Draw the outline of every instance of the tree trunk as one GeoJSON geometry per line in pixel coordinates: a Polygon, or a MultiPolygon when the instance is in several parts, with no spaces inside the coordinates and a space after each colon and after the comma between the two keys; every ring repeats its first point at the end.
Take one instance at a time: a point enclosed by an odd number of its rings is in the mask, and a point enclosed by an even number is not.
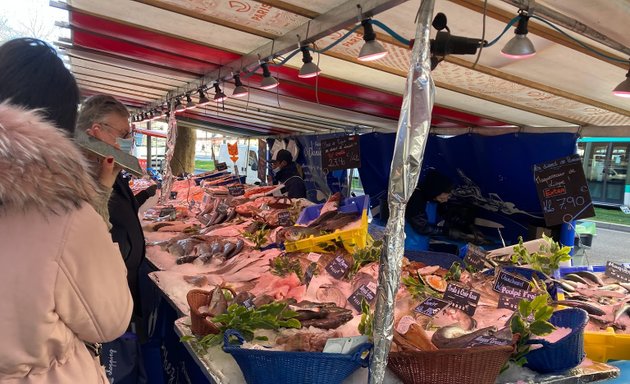
{"type": "Polygon", "coordinates": [[[177,137],[172,160],[171,161],[172,175],[180,175],[185,172],[188,173],[193,173],[195,165],[196,130],[197,129],[186,127],[178,126],[177,137]]]}

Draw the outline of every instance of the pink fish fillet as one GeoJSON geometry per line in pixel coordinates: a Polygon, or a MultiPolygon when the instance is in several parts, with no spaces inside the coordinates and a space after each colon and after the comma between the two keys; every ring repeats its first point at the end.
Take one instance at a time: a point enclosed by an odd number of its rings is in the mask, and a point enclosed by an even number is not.
{"type": "Polygon", "coordinates": [[[333,211],[337,210],[340,204],[341,198],[341,194],[338,192],[329,197],[329,198],[326,202],[322,207],[320,212],[320,216],[327,212],[333,211]]]}

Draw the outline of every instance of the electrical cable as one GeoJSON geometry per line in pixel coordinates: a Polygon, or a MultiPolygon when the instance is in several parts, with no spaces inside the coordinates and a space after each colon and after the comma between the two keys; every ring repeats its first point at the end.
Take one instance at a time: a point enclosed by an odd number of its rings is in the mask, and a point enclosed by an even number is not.
{"type": "Polygon", "coordinates": [[[630,63],[630,61],[609,56],[596,50],[581,42],[550,22],[542,18],[535,15],[530,16],[530,17],[538,20],[543,22],[549,26],[570,39],[574,41],[584,48],[596,54],[613,61],[625,63],[630,63]]]}
{"type": "Polygon", "coordinates": [[[344,40],[362,26],[358,24],[337,40],[320,50],[314,52],[323,53],[331,49],[342,41],[344,40]]]}
{"type": "Polygon", "coordinates": [[[389,35],[403,44],[409,47],[410,41],[401,36],[386,25],[378,20],[374,20],[370,19],[369,22],[377,26],[389,34],[389,35]]]}
{"type": "Polygon", "coordinates": [[[490,47],[492,46],[499,41],[504,34],[519,20],[521,16],[517,14],[517,16],[510,20],[502,32],[494,39],[490,42],[484,45],[484,47],[490,47]]]}
{"type": "MultiPolygon", "coordinates": [[[[483,12],[482,25],[482,33],[481,42],[485,41],[486,28],[487,8],[487,1],[489,0],[484,0],[483,12]]],[[[476,68],[476,66],[478,63],[480,59],[484,46],[485,45],[481,44],[475,61],[472,66],[472,69],[476,68]]]]}
{"type": "MultiPolygon", "coordinates": [[[[319,91],[318,85],[319,79],[319,74],[317,74],[315,82],[315,92],[316,100],[317,104],[320,104],[318,91],[319,91]]],[[[317,54],[317,62],[316,64],[319,69],[320,59],[320,52],[316,52],[317,54]]],[[[314,46],[315,48],[315,45],[314,46]]]]}

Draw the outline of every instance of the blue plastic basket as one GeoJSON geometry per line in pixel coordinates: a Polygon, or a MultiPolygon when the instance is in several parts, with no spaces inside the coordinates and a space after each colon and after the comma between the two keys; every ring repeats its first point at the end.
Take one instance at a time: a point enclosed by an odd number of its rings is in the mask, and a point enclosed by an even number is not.
{"type": "MultiPolygon", "coordinates": [[[[369,210],[369,204],[370,200],[369,195],[365,195],[343,200],[340,205],[338,211],[344,213],[359,213],[369,210]]],[[[318,204],[306,208],[302,211],[296,223],[296,224],[305,225],[319,217],[322,208],[325,204],[318,204]]]]}
{"type": "Polygon", "coordinates": [[[552,373],[565,371],[575,367],[581,363],[585,356],[584,347],[584,329],[588,321],[588,313],[582,309],[574,308],[554,312],[550,320],[555,327],[567,327],[573,329],[570,334],[555,343],[551,343],[544,340],[530,340],[530,344],[542,344],[541,348],[531,351],[526,355],[527,361],[526,367],[541,373],[552,373]]]}
{"type": "Polygon", "coordinates": [[[339,384],[360,367],[368,367],[369,355],[363,356],[364,352],[369,351],[372,347],[372,343],[365,343],[360,345],[350,354],[311,352],[288,352],[268,350],[244,349],[240,347],[244,341],[241,335],[236,330],[227,330],[224,335],[224,351],[231,354],[238,364],[247,383],[253,384],[339,384]],[[237,338],[238,344],[230,344],[229,339],[233,336],[237,338]]]}

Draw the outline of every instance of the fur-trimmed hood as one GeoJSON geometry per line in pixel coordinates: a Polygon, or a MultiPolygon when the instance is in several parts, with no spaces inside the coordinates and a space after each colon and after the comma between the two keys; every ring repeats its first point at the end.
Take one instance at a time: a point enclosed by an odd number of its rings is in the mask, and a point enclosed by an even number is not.
{"type": "Polygon", "coordinates": [[[79,206],[82,202],[90,201],[96,190],[93,179],[88,172],[87,164],[82,153],[61,129],[48,122],[35,110],[30,111],[5,103],[0,103],[0,214],[5,210],[34,208],[43,211],[53,212],[66,211],[79,206]]]}

